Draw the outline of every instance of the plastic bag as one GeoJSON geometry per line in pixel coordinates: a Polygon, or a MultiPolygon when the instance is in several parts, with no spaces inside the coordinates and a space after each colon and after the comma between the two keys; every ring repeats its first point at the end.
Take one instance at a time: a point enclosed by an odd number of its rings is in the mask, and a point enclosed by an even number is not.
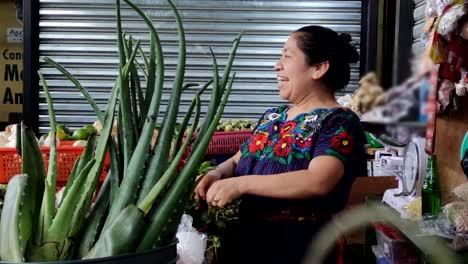
{"type": "Polygon", "coordinates": [[[436,0],[428,0],[426,1],[426,5],[425,14],[426,18],[433,16],[437,16],[437,9],[436,0]]]}
{"type": "Polygon", "coordinates": [[[468,203],[464,202],[453,202],[449,203],[442,207],[442,211],[438,216],[430,215],[424,215],[422,221],[420,222],[420,226],[423,232],[430,234],[435,235],[449,239],[453,239],[458,236],[468,237],[468,203]]]}
{"type": "Polygon", "coordinates": [[[443,36],[446,40],[450,41],[451,39],[451,33],[455,30],[457,26],[457,22],[465,13],[463,7],[463,5],[456,5],[452,7],[441,16],[439,24],[437,29],[439,34],[443,36]]]}
{"type": "Polygon", "coordinates": [[[427,0],[426,5],[425,13],[426,17],[436,16],[440,16],[443,12],[447,5],[453,2],[453,0],[427,0]]]}
{"type": "Polygon", "coordinates": [[[177,264],[202,264],[204,260],[204,254],[206,249],[207,241],[207,235],[199,232],[192,226],[193,219],[190,215],[184,214],[179,225],[178,230],[176,236],[179,241],[177,245],[177,251],[180,258],[177,262],[177,264]]]}

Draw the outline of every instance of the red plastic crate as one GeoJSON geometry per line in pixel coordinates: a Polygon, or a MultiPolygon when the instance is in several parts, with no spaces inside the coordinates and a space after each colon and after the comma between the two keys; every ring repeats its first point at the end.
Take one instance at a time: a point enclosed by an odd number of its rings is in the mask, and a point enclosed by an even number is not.
{"type": "Polygon", "coordinates": [[[217,132],[214,133],[208,147],[206,154],[210,155],[219,154],[233,154],[237,152],[242,144],[249,138],[252,136],[253,130],[245,130],[243,131],[239,131],[217,132]]]}
{"type": "MultiPolygon", "coordinates": [[[[64,185],[67,181],[76,160],[80,156],[84,150],[84,147],[77,147],[69,145],[64,145],[57,147],[57,181],[58,185],[64,185]]],[[[16,152],[16,148],[0,148],[0,184],[6,184],[15,175],[21,173],[21,157],[16,152]]],[[[110,160],[107,154],[102,172],[101,174],[100,181],[104,180],[109,169],[110,160]]],[[[42,147],[41,150],[45,163],[45,167],[47,171],[50,148],[46,147],[42,147]]]]}
{"type": "Polygon", "coordinates": [[[382,249],[384,254],[390,261],[390,263],[395,264],[405,263],[406,264],[419,264],[419,259],[416,248],[408,241],[402,237],[396,229],[391,226],[383,224],[377,223],[373,223],[376,230],[377,245],[382,249]]]}

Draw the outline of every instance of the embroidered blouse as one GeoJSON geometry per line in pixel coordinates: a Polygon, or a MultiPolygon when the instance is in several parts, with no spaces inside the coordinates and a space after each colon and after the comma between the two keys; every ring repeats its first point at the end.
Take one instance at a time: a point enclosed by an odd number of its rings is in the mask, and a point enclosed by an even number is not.
{"type": "Polygon", "coordinates": [[[258,122],[252,136],[240,147],[241,157],[235,171],[235,176],[276,174],[293,171],[307,169],[311,160],[316,157],[324,155],[329,155],[337,158],[344,163],[344,175],[331,192],[324,196],[307,199],[296,199],[292,200],[246,195],[242,199],[245,206],[254,211],[276,211],[285,209],[306,212],[332,214],[342,209],[346,204],[351,186],[356,176],[366,176],[366,164],[364,150],[365,139],[359,118],[355,113],[348,109],[339,107],[335,108],[318,108],[308,113],[302,113],[289,120],[287,118],[288,105],[282,105],[279,107],[270,109],[265,112],[258,122]]]}

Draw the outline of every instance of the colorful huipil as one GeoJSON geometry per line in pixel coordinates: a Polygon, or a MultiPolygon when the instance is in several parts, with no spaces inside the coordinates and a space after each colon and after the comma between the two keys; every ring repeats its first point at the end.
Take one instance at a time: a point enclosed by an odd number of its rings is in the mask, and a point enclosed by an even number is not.
{"type": "Polygon", "coordinates": [[[332,214],[340,210],[345,206],[351,186],[356,176],[365,176],[367,172],[364,149],[365,138],[358,115],[348,109],[339,107],[335,108],[317,108],[308,113],[302,113],[289,120],[287,118],[288,105],[281,105],[280,107],[267,110],[259,120],[251,138],[240,147],[241,157],[235,172],[236,176],[251,175],[263,175],[276,174],[298,170],[307,169],[311,160],[319,156],[328,155],[335,157],[343,162],[345,169],[345,174],[340,180],[332,191],[325,196],[309,199],[289,200],[247,195],[242,198],[245,206],[254,211],[270,210],[279,211],[284,209],[295,210],[306,213],[332,214]]]}

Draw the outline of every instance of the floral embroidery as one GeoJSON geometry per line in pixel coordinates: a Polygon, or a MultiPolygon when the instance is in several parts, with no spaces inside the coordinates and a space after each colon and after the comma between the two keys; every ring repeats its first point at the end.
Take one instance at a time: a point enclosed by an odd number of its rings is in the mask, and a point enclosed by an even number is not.
{"type": "Polygon", "coordinates": [[[273,121],[281,117],[281,115],[277,113],[271,113],[268,117],[269,120],[273,121]]]}
{"type": "Polygon", "coordinates": [[[260,150],[261,151],[263,150],[266,142],[267,142],[268,134],[266,133],[259,133],[255,135],[252,140],[249,144],[249,152],[253,154],[260,150]]]}
{"type": "Polygon", "coordinates": [[[351,151],[353,146],[353,141],[352,137],[348,134],[348,132],[342,130],[342,127],[333,138],[331,144],[333,149],[342,154],[348,155],[351,151]]]}
{"type": "Polygon", "coordinates": [[[312,147],[312,138],[310,137],[305,137],[300,134],[298,134],[294,139],[294,147],[302,152],[303,152],[311,147],[312,147]]]}
{"type": "Polygon", "coordinates": [[[276,134],[279,130],[279,126],[278,122],[275,122],[271,124],[267,129],[268,133],[274,135],[272,134],[276,134]]]}
{"type": "Polygon", "coordinates": [[[288,121],[290,122],[286,122],[281,129],[281,138],[288,137],[286,136],[291,136],[292,132],[296,127],[296,122],[292,121],[288,121]]]}
{"type": "Polygon", "coordinates": [[[353,137],[348,131],[348,124],[356,124],[357,116],[350,111],[342,111],[332,112],[328,109],[317,109],[308,113],[300,114],[291,120],[286,120],[286,116],[287,106],[282,106],[267,111],[254,132],[254,134],[247,142],[242,145],[241,150],[242,157],[254,157],[257,162],[278,162],[279,164],[286,165],[297,162],[303,163],[309,161],[316,155],[322,155],[319,153],[324,153],[338,158],[344,162],[346,162],[353,148],[353,137]],[[324,134],[320,134],[321,140],[319,144],[317,140],[322,123],[329,114],[331,115],[327,122],[334,127],[340,128],[336,130],[329,130],[324,134]]]}
{"type": "Polygon", "coordinates": [[[292,147],[292,141],[293,141],[291,137],[284,137],[278,141],[274,147],[274,152],[276,156],[281,157],[286,157],[291,153],[292,147]]]}

